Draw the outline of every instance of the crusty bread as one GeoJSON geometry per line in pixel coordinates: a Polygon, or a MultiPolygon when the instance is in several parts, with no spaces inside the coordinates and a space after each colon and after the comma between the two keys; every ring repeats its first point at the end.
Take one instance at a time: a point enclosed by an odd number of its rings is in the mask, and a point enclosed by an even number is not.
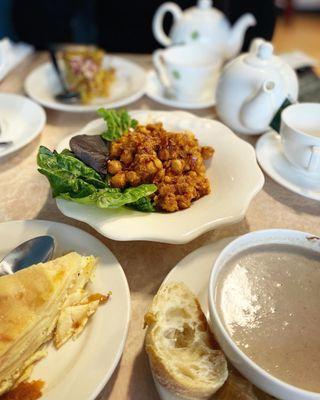
{"type": "Polygon", "coordinates": [[[207,399],[223,385],[228,376],[227,363],[223,353],[219,350],[210,331],[205,317],[200,307],[198,300],[184,283],[170,283],[161,286],[151,305],[150,309],[145,316],[145,324],[147,328],[145,345],[154,377],[163,388],[183,399],[207,399]]]}

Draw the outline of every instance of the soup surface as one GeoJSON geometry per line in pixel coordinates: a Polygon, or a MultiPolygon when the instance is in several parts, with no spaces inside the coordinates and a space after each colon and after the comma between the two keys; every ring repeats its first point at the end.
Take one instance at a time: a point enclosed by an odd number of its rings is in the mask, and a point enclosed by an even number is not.
{"type": "Polygon", "coordinates": [[[261,245],[243,252],[231,259],[219,276],[215,294],[218,313],[227,331],[239,348],[257,364],[276,377],[284,381],[300,388],[320,393],[320,257],[318,252],[303,249],[288,245],[273,245],[261,245]]]}

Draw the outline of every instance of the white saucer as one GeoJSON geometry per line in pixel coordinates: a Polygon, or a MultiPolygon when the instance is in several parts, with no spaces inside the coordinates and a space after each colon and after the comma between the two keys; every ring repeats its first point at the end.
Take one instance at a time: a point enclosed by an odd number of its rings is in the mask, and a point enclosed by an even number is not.
{"type": "Polygon", "coordinates": [[[165,97],[162,86],[156,74],[155,70],[150,70],[147,74],[146,95],[158,103],[176,108],[189,109],[199,109],[208,108],[214,106],[216,102],[215,97],[215,93],[213,93],[211,98],[204,100],[192,102],[184,102],[176,99],[165,97]]]}
{"type": "Polygon", "coordinates": [[[19,95],[4,93],[0,93],[0,123],[1,127],[0,142],[8,141],[12,141],[12,144],[4,146],[0,145],[0,158],[8,155],[18,150],[26,145],[39,135],[43,129],[46,121],[46,116],[42,107],[26,97],[19,95]]]}
{"type": "Polygon", "coordinates": [[[286,158],[282,151],[280,137],[280,135],[271,130],[260,137],[256,144],[256,153],[259,164],[268,175],[278,183],[291,191],[308,198],[320,201],[320,178],[310,177],[303,172],[293,166],[286,158]]]}
{"type": "Polygon", "coordinates": [[[121,57],[115,56],[105,56],[104,61],[104,68],[113,67],[116,71],[116,79],[110,90],[110,95],[105,98],[98,98],[89,104],[65,104],[60,102],[55,99],[55,95],[62,90],[55,72],[51,63],[44,63],[32,71],[25,80],[24,87],[27,94],[37,102],[49,108],[61,111],[74,112],[95,112],[99,107],[103,106],[107,108],[115,108],[127,105],[137,100],[142,97],[145,91],[146,73],[139,65],[121,57]]]}

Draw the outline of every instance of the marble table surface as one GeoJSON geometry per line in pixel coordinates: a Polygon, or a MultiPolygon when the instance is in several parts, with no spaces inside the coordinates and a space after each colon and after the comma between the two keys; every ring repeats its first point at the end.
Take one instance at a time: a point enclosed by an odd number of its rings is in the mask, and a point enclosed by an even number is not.
{"type": "MultiPolygon", "coordinates": [[[[95,117],[94,114],[77,114],[54,111],[46,109],[47,123],[41,135],[31,143],[12,155],[0,160],[0,221],[27,219],[39,219],[59,221],[82,228],[100,239],[116,256],[124,269],[130,286],[132,302],[132,313],[128,336],[122,358],[112,377],[98,398],[108,400],[131,399],[138,400],[142,399],[154,400],[158,399],[152,379],[143,345],[144,336],[143,317],[151,300],[162,281],[171,269],[185,256],[196,249],[224,237],[239,235],[255,230],[273,228],[288,228],[306,231],[320,236],[320,203],[305,198],[290,192],[266,176],[265,187],[253,200],[244,219],[239,223],[209,232],[185,245],[172,245],[149,242],[117,242],[104,238],[86,225],[63,216],[57,208],[55,202],[52,198],[47,180],[36,171],[36,153],[40,144],[53,148],[66,136],[80,128],[95,117]]],[[[25,78],[32,69],[46,60],[46,56],[41,53],[29,57],[5,78],[0,84],[0,92],[15,93],[23,93],[23,83],[25,78]]],[[[142,99],[130,105],[128,109],[167,109],[143,96],[142,99]]],[[[151,56],[138,55],[129,57],[147,69],[151,67],[151,56]]],[[[214,108],[194,112],[200,116],[215,118],[215,110],[214,108]]],[[[254,145],[255,139],[250,137],[249,141],[254,145]]],[[[239,395],[239,399],[246,398],[239,395]]],[[[259,395],[259,399],[266,398],[259,395]]]]}

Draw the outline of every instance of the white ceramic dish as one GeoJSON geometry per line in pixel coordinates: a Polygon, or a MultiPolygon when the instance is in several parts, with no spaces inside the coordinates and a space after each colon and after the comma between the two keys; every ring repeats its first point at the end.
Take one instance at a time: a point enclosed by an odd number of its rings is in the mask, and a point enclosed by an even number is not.
{"type": "Polygon", "coordinates": [[[307,249],[311,249],[319,254],[320,260],[320,238],[316,239],[315,237],[308,233],[290,230],[275,229],[252,232],[242,236],[232,242],[224,248],[215,261],[213,265],[209,283],[209,300],[210,323],[214,333],[222,349],[231,362],[239,371],[244,376],[257,387],[275,397],[282,400],[319,400],[320,394],[304,390],[286,383],[274,377],[260,367],[241,351],[231,338],[224,327],[215,306],[215,290],[219,274],[229,260],[237,254],[245,250],[261,244],[289,244],[307,249]],[[315,240],[311,240],[312,236],[315,240]]]}
{"type": "Polygon", "coordinates": [[[155,71],[151,69],[147,74],[146,95],[155,101],[161,104],[172,107],[176,108],[189,109],[202,109],[211,107],[215,105],[215,95],[214,90],[211,96],[204,100],[192,101],[182,101],[175,98],[170,98],[165,96],[163,88],[159,80],[155,71]]]}
{"type": "Polygon", "coordinates": [[[99,258],[98,266],[91,286],[93,291],[104,293],[112,290],[112,297],[110,301],[99,309],[78,339],[67,343],[57,351],[53,346],[49,347],[48,356],[39,362],[34,369],[30,379],[41,379],[45,381],[42,400],[55,400],[59,399],[78,400],[94,400],[107,382],[117,365],[122,353],[127,333],[130,313],[130,294],[126,278],[120,265],[110,251],[98,240],[84,231],[64,224],[47,221],[32,220],[28,221],[13,221],[0,223],[0,258],[9,251],[20,243],[38,235],[49,234],[55,237],[57,245],[55,257],[74,250],[86,255],[93,254],[99,258]]]}
{"type": "MultiPolygon", "coordinates": [[[[189,209],[173,213],[143,213],[125,208],[113,210],[100,209],[94,206],[87,206],[60,199],[56,201],[61,212],[67,216],[87,223],[103,235],[115,240],[145,240],[172,243],[185,243],[210,230],[220,226],[237,222],[244,217],[251,200],[261,189],[264,183],[264,177],[256,162],[254,149],[247,143],[239,138],[221,123],[212,120],[199,118],[185,112],[136,111],[129,113],[142,124],[149,122],[163,122],[165,128],[180,131],[188,130],[194,132],[198,138],[201,145],[212,145],[216,151],[212,160],[207,166],[206,172],[212,186],[212,193],[194,202],[189,209]]],[[[88,124],[84,129],[64,139],[58,146],[58,151],[68,148],[70,138],[77,134],[100,134],[105,128],[105,123],[101,118],[88,124]]]]}
{"type": "Polygon", "coordinates": [[[0,95],[0,122],[1,126],[0,141],[12,141],[12,144],[5,146],[0,146],[0,158],[8,155],[20,149],[29,143],[41,133],[44,127],[46,120],[46,116],[43,108],[26,97],[14,94],[2,93],[0,95]]]}
{"type": "Polygon", "coordinates": [[[311,177],[306,173],[301,170],[294,167],[286,158],[282,150],[280,135],[273,131],[266,133],[260,137],[256,144],[256,154],[260,165],[267,174],[278,183],[289,190],[302,196],[312,199],[320,201],[320,177],[311,177]]]}
{"type": "Polygon", "coordinates": [[[26,93],[37,102],[49,108],[62,111],[77,112],[93,112],[103,105],[106,108],[114,108],[124,106],[138,100],[144,94],[145,88],[145,71],[141,67],[134,63],[121,57],[113,56],[105,56],[104,65],[106,67],[113,66],[116,70],[116,80],[111,88],[110,96],[106,98],[97,98],[90,104],[85,105],[77,104],[65,104],[57,101],[54,96],[62,90],[55,72],[51,63],[46,63],[41,65],[31,72],[26,79],[24,85],[26,93]]]}

